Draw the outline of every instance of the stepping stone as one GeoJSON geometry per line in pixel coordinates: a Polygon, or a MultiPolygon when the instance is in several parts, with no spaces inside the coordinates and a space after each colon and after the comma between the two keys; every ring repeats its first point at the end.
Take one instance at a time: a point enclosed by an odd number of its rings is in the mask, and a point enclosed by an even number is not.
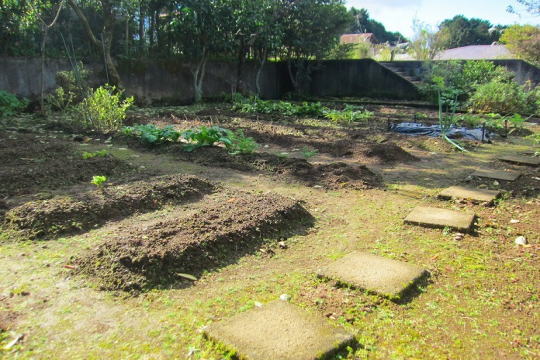
{"type": "Polygon", "coordinates": [[[308,360],[325,358],[343,347],[354,343],[354,337],[343,329],[334,327],[323,317],[315,315],[287,302],[279,300],[245,312],[223,321],[209,325],[205,331],[206,336],[236,351],[239,359],[260,360],[278,359],[287,360],[308,360]]]}
{"type": "Polygon", "coordinates": [[[491,179],[509,181],[513,181],[520,177],[522,173],[505,171],[495,170],[478,170],[471,174],[471,176],[476,177],[488,178],[491,179]]]}
{"type": "Polygon", "coordinates": [[[392,298],[398,298],[412,285],[417,281],[428,274],[427,271],[419,267],[408,263],[397,261],[367,253],[355,252],[350,254],[322,269],[317,273],[321,277],[336,280],[344,284],[350,285],[356,288],[364,289],[373,292],[392,298]]]}
{"type": "Polygon", "coordinates": [[[498,158],[499,160],[511,163],[513,163],[521,165],[536,166],[540,165],[540,157],[521,156],[519,155],[506,155],[508,156],[503,156],[498,158]]]}
{"type": "Polygon", "coordinates": [[[470,188],[461,186],[452,186],[442,191],[438,196],[441,199],[447,200],[452,199],[460,199],[471,200],[475,202],[483,203],[484,202],[491,203],[499,196],[501,192],[496,190],[490,190],[470,188]]]}
{"type": "Polygon", "coordinates": [[[439,208],[425,207],[417,207],[404,219],[405,223],[430,227],[436,227],[441,228],[448,227],[462,231],[469,231],[474,223],[475,214],[461,212],[439,208]]]}

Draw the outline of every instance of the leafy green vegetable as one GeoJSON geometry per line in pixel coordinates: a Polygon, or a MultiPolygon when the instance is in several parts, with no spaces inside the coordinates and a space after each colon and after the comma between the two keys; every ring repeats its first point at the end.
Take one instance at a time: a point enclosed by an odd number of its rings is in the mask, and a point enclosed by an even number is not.
{"type": "Polygon", "coordinates": [[[231,131],[217,126],[208,127],[202,126],[201,127],[185,131],[182,135],[183,138],[193,143],[184,146],[184,150],[190,152],[198,148],[206,146],[211,146],[219,142],[223,143],[227,147],[232,145],[232,141],[230,137],[231,131]]]}
{"type": "Polygon", "coordinates": [[[181,133],[175,130],[173,126],[169,125],[163,128],[159,128],[152,124],[146,124],[144,125],[136,125],[132,127],[125,127],[122,131],[124,135],[140,139],[140,141],[146,145],[153,146],[162,144],[170,142],[177,142],[181,135],[181,133]]]}

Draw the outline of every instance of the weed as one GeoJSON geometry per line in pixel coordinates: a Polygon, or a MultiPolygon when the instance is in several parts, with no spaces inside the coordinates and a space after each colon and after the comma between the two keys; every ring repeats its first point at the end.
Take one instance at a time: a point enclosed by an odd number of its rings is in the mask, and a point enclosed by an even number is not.
{"type": "Polygon", "coordinates": [[[232,155],[245,154],[249,154],[254,152],[259,146],[253,138],[245,136],[242,130],[238,130],[235,132],[229,130],[227,134],[230,140],[231,144],[229,145],[226,144],[227,148],[232,155]]]}
{"type": "Polygon", "coordinates": [[[303,147],[301,151],[304,158],[308,159],[314,156],[318,155],[318,153],[319,153],[317,149],[311,149],[307,147],[303,147]]]}
{"type": "Polygon", "coordinates": [[[91,152],[83,152],[82,157],[84,160],[89,159],[97,157],[107,157],[109,154],[110,153],[106,150],[99,150],[101,151],[91,152]]]}
{"type": "Polygon", "coordinates": [[[328,119],[334,122],[342,124],[350,125],[355,122],[361,122],[369,120],[374,114],[372,112],[350,105],[346,105],[344,110],[341,111],[337,110],[329,110],[325,111],[324,116],[328,119]]]}

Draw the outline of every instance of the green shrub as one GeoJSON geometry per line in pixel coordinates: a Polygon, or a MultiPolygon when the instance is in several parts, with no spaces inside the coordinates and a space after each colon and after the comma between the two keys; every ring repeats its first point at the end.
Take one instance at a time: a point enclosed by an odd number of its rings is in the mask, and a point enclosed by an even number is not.
{"type": "Polygon", "coordinates": [[[6,91],[0,90],[0,117],[9,116],[15,115],[25,109],[28,105],[28,100],[24,99],[20,100],[17,96],[6,91]]]}
{"type": "Polygon", "coordinates": [[[484,113],[495,113],[504,115],[519,114],[526,114],[533,111],[529,102],[528,95],[522,86],[514,82],[502,82],[496,79],[479,86],[471,97],[468,102],[468,110],[473,112],[484,113]]]}
{"type": "Polygon", "coordinates": [[[91,92],[91,94],[80,103],[74,107],[75,116],[83,127],[89,129],[104,133],[113,132],[120,129],[126,116],[126,112],[132,105],[134,101],[133,97],[122,100],[123,91],[119,91],[113,86],[102,86],[91,92]]]}
{"type": "Polygon", "coordinates": [[[176,142],[181,137],[181,133],[177,131],[170,125],[163,128],[159,128],[152,124],[146,124],[144,125],[136,125],[132,127],[123,127],[122,133],[127,136],[132,137],[139,139],[142,143],[149,146],[153,146],[162,144],[170,142],[176,142]]]}

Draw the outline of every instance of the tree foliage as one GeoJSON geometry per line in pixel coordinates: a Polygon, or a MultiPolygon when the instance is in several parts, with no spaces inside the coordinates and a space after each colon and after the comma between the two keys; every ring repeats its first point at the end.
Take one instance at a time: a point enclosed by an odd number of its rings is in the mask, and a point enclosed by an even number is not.
{"type": "Polygon", "coordinates": [[[349,11],[352,21],[347,30],[348,33],[373,33],[377,40],[382,43],[387,42],[395,43],[396,42],[406,41],[406,38],[399,32],[388,32],[383,24],[371,18],[367,9],[357,9],[352,7],[349,11]]]}
{"type": "Polygon", "coordinates": [[[540,65],[540,28],[530,25],[514,25],[505,30],[501,38],[501,41],[506,44],[511,51],[519,57],[536,65],[540,65]]]}
{"type": "Polygon", "coordinates": [[[461,15],[456,15],[454,18],[445,20],[440,24],[438,35],[440,46],[444,49],[454,48],[472,45],[488,45],[499,40],[502,32],[502,27],[494,27],[489,21],[476,18],[469,19],[461,15]]]}

